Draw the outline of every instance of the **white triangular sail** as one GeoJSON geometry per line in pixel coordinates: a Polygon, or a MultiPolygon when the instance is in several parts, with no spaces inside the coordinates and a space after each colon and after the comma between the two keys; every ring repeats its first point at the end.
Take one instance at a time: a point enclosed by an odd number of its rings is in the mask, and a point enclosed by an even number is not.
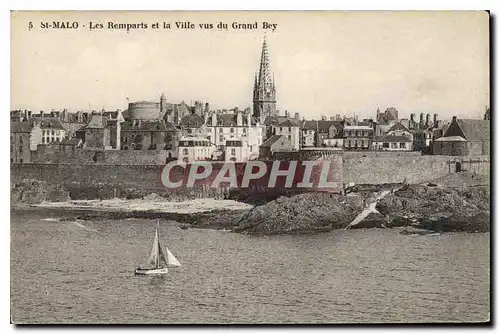
{"type": "Polygon", "coordinates": [[[155,268],[160,268],[162,264],[166,264],[165,256],[164,255],[159,242],[159,235],[158,228],[157,228],[152,248],[150,256],[148,260],[148,264],[155,266],[155,268]]]}
{"type": "Polygon", "coordinates": [[[177,259],[175,257],[170,251],[167,247],[166,249],[167,255],[166,260],[167,266],[172,267],[180,267],[181,265],[177,259]]]}

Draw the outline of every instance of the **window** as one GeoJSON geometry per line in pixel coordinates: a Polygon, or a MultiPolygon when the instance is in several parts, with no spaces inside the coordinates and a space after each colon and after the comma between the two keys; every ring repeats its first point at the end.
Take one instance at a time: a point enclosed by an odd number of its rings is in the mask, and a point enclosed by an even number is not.
{"type": "Polygon", "coordinates": [[[45,144],[45,137],[42,137],[42,144],[45,144]]]}
{"type": "Polygon", "coordinates": [[[20,159],[20,163],[23,163],[23,159],[20,159]]]}
{"type": "Polygon", "coordinates": [[[391,143],[391,148],[397,148],[397,143],[391,143]]]}
{"type": "Polygon", "coordinates": [[[20,146],[19,149],[19,153],[22,153],[23,149],[22,151],[22,146],[20,146]]]}
{"type": "Polygon", "coordinates": [[[53,137],[55,135],[55,131],[53,129],[51,133],[52,135],[53,137]]]}
{"type": "Polygon", "coordinates": [[[280,132],[282,132],[282,127],[280,127],[280,132]]]}
{"type": "Polygon", "coordinates": [[[234,128],[230,128],[230,132],[233,133],[234,133],[234,128]]]}
{"type": "Polygon", "coordinates": [[[288,127],[288,131],[291,132],[291,127],[288,127]]]}
{"type": "Polygon", "coordinates": [[[402,149],[406,148],[406,144],[404,143],[400,143],[400,148],[404,148],[402,149]]]}
{"type": "Polygon", "coordinates": [[[189,149],[185,148],[183,150],[183,154],[186,155],[187,155],[189,151],[187,150],[189,149]]]}
{"type": "Polygon", "coordinates": [[[11,134],[10,139],[12,143],[13,140],[13,136],[11,134]]]}
{"type": "Polygon", "coordinates": [[[247,133],[247,129],[245,128],[243,128],[243,133],[247,133]]]}
{"type": "Polygon", "coordinates": [[[384,148],[389,148],[389,143],[384,142],[382,146],[384,148]]]}
{"type": "Polygon", "coordinates": [[[236,155],[236,151],[233,147],[231,150],[231,155],[236,155]]]}

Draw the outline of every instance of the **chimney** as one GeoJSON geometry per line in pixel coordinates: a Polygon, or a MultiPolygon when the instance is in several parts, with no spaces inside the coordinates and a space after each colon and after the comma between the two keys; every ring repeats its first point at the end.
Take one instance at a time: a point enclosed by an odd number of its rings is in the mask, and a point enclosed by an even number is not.
{"type": "Polygon", "coordinates": [[[454,123],[458,122],[457,121],[457,116],[453,116],[452,121],[454,123]]]}
{"type": "Polygon", "coordinates": [[[335,121],[335,117],[333,116],[331,116],[330,119],[330,121],[335,121]]]}
{"type": "Polygon", "coordinates": [[[322,121],[326,121],[327,119],[327,117],[326,116],[322,116],[321,119],[322,121]]]}
{"type": "Polygon", "coordinates": [[[285,110],[285,117],[288,117],[288,112],[289,111],[285,110]]]}
{"type": "Polygon", "coordinates": [[[426,114],[426,123],[427,125],[430,121],[430,114],[426,114]]]}
{"type": "Polygon", "coordinates": [[[295,119],[298,120],[300,119],[300,114],[299,113],[295,113],[295,119]]]}
{"type": "Polygon", "coordinates": [[[434,126],[437,127],[438,119],[438,114],[435,113],[434,116],[434,118],[433,123],[434,121],[434,126]]]}
{"type": "Polygon", "coordinates": [[[207,103],[209,102],[205,103],[205,113],[207,113],[208,115],[209,111],[209,103],[207,103]]]}
{"type": "Polygon", "coordinates": [[[424,115],[422,112],[420,115],[420,123],[423,123],[424,121],[424,115]]]}
{"type": "Polygon", "coordinates": [[[415,115],[413,112],[410,116],[410,119],[413,123],[414,121],[415,115]]]}

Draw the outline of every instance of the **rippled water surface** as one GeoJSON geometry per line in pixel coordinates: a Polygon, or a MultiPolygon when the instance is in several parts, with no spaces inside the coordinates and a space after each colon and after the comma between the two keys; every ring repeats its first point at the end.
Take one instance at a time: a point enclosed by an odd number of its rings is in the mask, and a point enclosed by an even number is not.
{"type": "Polygon", "coordinates": [[[173,223],[163,222],[161,226],[162,239],[183,265],[163,277],[137,277],[133,275],[134,268],[148,259],[156,223],[148,220],[101,221],[73,223],[41,219],[62,216],[52,212],[16,212],[12,214],[11,233],[11,315],[14,323],[315,323],[430,322],[485,321],[489,319],[489,234],[448,234],[432,236],[414,236],[400,235],[397,230],[351,230],[315,235],[289,236],[251,236],[212,230],[195,229],[181,230],[173,223]]]}

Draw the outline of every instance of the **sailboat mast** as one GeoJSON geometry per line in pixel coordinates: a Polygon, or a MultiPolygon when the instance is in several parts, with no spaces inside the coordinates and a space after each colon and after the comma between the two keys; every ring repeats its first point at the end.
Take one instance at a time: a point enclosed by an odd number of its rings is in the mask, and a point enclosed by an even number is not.
{"type": "Polygon", "coordinates": [[[160,238],[159,223],[159,219],[157,219],[157,232],[158,252],[158,256],[156,258],[156,266],[157,270],[159,268],[160,260],[160,246],[159,242],[160,238]]]}

